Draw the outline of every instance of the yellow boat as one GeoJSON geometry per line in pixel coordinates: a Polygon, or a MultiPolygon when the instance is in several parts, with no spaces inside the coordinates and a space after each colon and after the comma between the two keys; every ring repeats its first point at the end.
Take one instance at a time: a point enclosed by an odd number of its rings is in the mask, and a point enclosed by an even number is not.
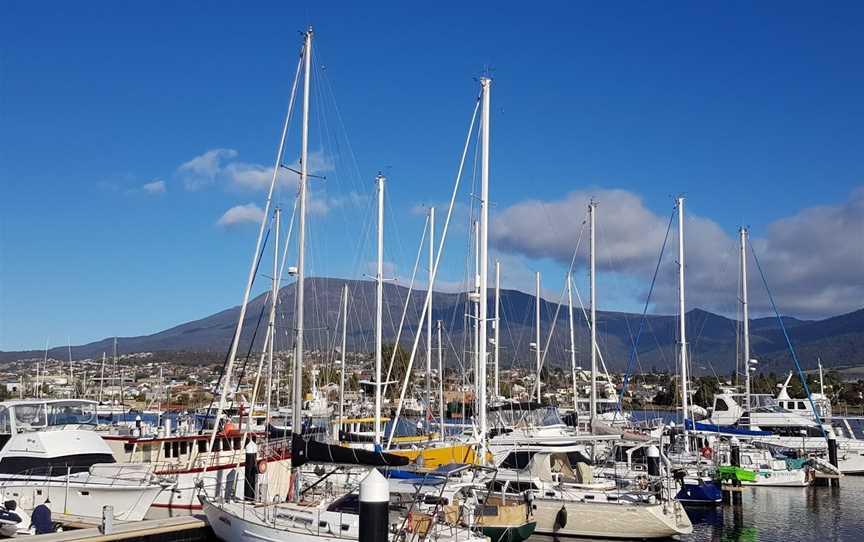
{"type": "MultiPolygon", "coordinates": [[[[404,457],[426,469],[434,469],[442,465],[457,463],[480,464],[475,444],[444,442],[440,441],[439,433],[433,432],[428,434],[420,435],[394,437],[392,443],[393,447],[388,452],[404,457]]],[[[348,446],[354,445],[360,442],[370,442],[374,436],[374,417],[348,418],[337,420],[341,444],[348,446]]],[[[390,419],[382,416],[381,421],[383,427],[390,419]]]]}

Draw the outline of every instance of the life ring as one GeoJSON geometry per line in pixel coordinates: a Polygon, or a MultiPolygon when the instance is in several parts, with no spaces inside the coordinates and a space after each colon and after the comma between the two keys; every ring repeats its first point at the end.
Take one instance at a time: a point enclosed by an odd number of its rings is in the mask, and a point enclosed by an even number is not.
{"type": "Polygon", "coordinates": [[[257,470],[259,474],[263,474],[266,473],[267,469],[267,461],[263,459],[260,459],[257,463],[257,470]]]}
{"type": "Polygon", "coordinates": [[[701,454],[703,458],[710,459],[713,457],[713,450],[710,446],[706,446],[701,449],[701,454]]]}

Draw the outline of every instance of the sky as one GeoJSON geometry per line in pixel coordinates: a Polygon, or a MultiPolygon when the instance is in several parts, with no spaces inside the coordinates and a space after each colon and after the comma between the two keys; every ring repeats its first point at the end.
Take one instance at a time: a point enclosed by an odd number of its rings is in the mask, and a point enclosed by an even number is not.
{"type": "MultiPolygon", "coordinates": [[[[304,28],[314,27],[310,145],[311,189],[308,275],[366,278],[374,260],[374,179],[379,170],[386,175],[386,274],[405,283],[410,279],[428,205],[437,206],[440,230],[482,75],[492,76],[491,252],[502,264],[502,287],[531,291],[534,271],[543,273],[543,295],[556,302],[576,245],[575,285],[586,296],[586,201],[597,199],[598,309],[641,311],[677,194],[685,196],[688,307],[737,314],[737,228],[745,224],[780,311],[803,318],[822,318],[864,307],[864,74],[859,65],[864,52],[864,5],[854,2],[603,2],[467,3],[231,2],[68,3],[6,0],[0,11],[0,350],[13,350],[152,333],[240,303],[296,67],[304,28]]],[[[436,287],[457,291],[466,282],[475,148],[472,144],[436,287]]],[[[676,239],[673,231],[661,264],[651,311],[675,312],[676,239]]],[[[296,193],[296,176],[284,169],[274,198],[283,211],[283,240],[296,193]]],[[[751,258],[751,304],[755,315],[771,312],[764,286],[751,258]]],[[[291,120],[283,164],[297,168],[299,123],[291,120]]],[[[261,269],[255,292],[266,289],[270,274],[261,269]]]]}

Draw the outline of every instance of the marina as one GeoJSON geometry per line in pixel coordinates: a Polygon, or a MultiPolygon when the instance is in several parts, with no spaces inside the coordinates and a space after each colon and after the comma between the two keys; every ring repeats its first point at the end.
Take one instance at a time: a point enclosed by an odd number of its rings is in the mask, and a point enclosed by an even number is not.
{"type": "MultiPolygon", "coordinates": [[[[864,186],[850,186],[847,200],[828,202],[772,182],[799,206],[783,215],[768,203],[760,178],[726,191],[727,178],[703,184],[675,174],[668,186],[657,181],[682,167],[669,160],[650,175],[639,170],[660,154],[700,163],[706,177],[721,164],[697,150],[699,137],[673,138],[667,118],[625,145],[603,143],[606,131],[628,138],[641,115],[654,115],[677,85],[641,71],[663,93],[616,81],[593,103],[591,86],[604,80],[605,63],[583,72],[572,63],[597,61],[574,44],[581,34],[547,17],[533,39],[479,69],[476,55],[511,49],[513,13],[472,12],[470,31],[449,23],[434,48],[420,29],[435,18],[427,14],[387,25],[393,10],[347,6],[353,25],[317,6],[303,18],[283,6],[254,25],[214,2],[212,14],[194,13],[194,21],[221,21],[233,30],[200,37],[204,56],[235,66],[199,69],[137,102],[159,122],[195,114],[164,132],[164,149],[132,105],[125,108],[138,131],[78,151],[77,160],[113,160],[115,170],[176,154],[189,143],[210,148],[142,185],[135,175],[99,183],[100,197],[67,227],[113,215],[69,240],[48,211],[18,216],[22,224],[39,215],[45,223],[9,245],[22,253],[41,243],[72,261],[80,253],[99,264],[62,265],[62,292],[40,266],[12,273],[42,313],[19,309],[23,317],[0,317],[0,537],[42,541],[279,542],[523,542],[613,540],[784,542],[859,540],[864,525],[864,342],[864,253],[856,243],[864,231],[864,186]],[[150,329],[150,334],[58,342],[50,336],[62,324],[91,339],[112,330],[150,329]],[[615,174],[641,178],[645,195],[593,182],[633,159],[615,174]],[[372,13],[382,21],[361,39],[354,27],[372,13]],[[606,115],[619,108],[628,126],[607,116],[592,128],[591,106],[606,115]],[[217,202],[223,214],[203,228],[204,213],[217,202]],[[272,26],[277,21],[304,22],[299,33],[272,26]],[[652,148],[655,131],[677,142],[652,148]],[[37,333],[46,334],[44,350],[32,348],[37,333]],[[142,228],[140,208],[155,206],[142,228]],[[81,291],[90,291],[100,302],[82,302],[81,291]],[[46,293],[28,289],[39,275],[46,293]]],[[[154,73],[174,72],[169,57],[188,55],[196,38],[177,38],[178,20],[162,16],[143,41],[141,22],[127,23],[137,68],[154,73]]],[[[605,56],[624,75],[646,63],[619,53],[620,35],[605,56]]],[[[90,103],[81,108],[121,129],[110,100],[90,103]]],[[[102,29],[91,36],[106,54],[123,39],[107,39],[102,24],[73,13],[66,16],[102,29]]],[[[704,59],[678,45],[648,62],[689,57],[687,73],[704,59]]],[[[738,114],[734,100],[699,132],[712,133],[738,114]]],[[[131,91],[117,67],[100,71],[101,83],[131,91]]],[[[16,195],[69,188],[44,178],[16,195]]],[[[747,137],[743,119],[761,119],[764,107],[740,116],[733,139],[747,137]]],[[[25,306],[1,265],[2,294],[25,306]]],[[[750,166],[755,159],[742,149],[719,162],[750,166]]],[[[681,118],[715,106],[702,98],[679,111],[681,118]]],[[[571,19],[600,6],[559,6],[571,19]]],[[[657,47],[657,33],[632,42],[635,49],[657,47]]],[[[14,50],[17,64],[52,62],[37,55],[27,61],[14,50]]],[[[734,92],[763,96],[742,80],[734,92]]],[[[803,153],[789,146],[781,155],[784,162],[803,153]]],[[[40,197],[47,209],[64,196],[40,197]]],[[[727,58],[749,59],[747,47],[727,58]]]]}

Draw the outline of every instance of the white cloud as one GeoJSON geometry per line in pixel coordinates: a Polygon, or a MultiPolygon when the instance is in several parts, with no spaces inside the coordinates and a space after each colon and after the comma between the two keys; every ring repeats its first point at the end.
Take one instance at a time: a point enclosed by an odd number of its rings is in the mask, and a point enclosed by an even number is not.
{"type": "Polygon", "coordinates": [[[264,215],[263,210],[253,203],[235,206],[227,210],[216,223],[223,226],[228,226],[246,223],[260,223],[264,215]]]}
{"type": "Polygon", "coordinates": [[[359,193],[352,190],[347,195],[330,198],[327,202],[330,208],[342,208],[346,207],[363,208],[368,205],[371,199],[369,195],[359,193]]]}
{"type": "Polygon", "coordinates": [[[166,184],[164,180],[154,180],[154,181],[147,183],[142,186],[142,190],[147,194],[156,195],[165,193],[167,188],[166,184]]]}
{"type": "MultiPolygon", "coordinates": [[[[752,239],[781,312],[806,317],[827,316],[861,308],[864,303],[864,250],[860,241],[864,230],[864,187],[860,187],[841,204],[804,209],[793,216],[775,221],[768,226],[765,238],[752,239]]],[[[669,219],[646,208],[639,196],[625,190],[599,190],[571,192],[562,199],[551,201],[529,200],[504,209],[494,217],[490,238],[498,250],[531,258],[549,258],[565,265],[569,263],[583,224],[590,195],[598,199],[597,224],[597,263],[599,271],[619,273],[649,283],[669,219]]],[[[737,237],[728,233],[713,220],[696,215],[688,210],[686,216],[685,241],[686,250],[688,306],[734,313],[737,301],[738,273],[737,237]]],[[[675,254],[677,243],[674,224],[653,300],[658,311],[674,311],[676,297],[675,254]]],[[[757,270],[751,259],[749,281],[752,312],[768,314],[770,306],[757,270]]],[[[587,232],[586,228],[576,264],[584,267],[587,259],[587,232]]]]}
{"type": "Polygon", "coordinates": [[[233,149],[218,148],[210,150],[180,165],[177,170],[183,180],[185,187],[189,190],[196,190],[215,182],[218,177],[222,174],[225,162],[236,157],[239,153],[233,149]]]}
{"type": "MultiPolygon", "coordinates": [[[[235,188],[246,190],[268,190],[273,177],[273,166],[235,160],[240,153],[233,149],[218,148],[210,150],[180,165],[176,171],[188,190],[196,190],[219,181],[235,188]]],[[[321,150],[309,152],[309,175],[322,176],[335,168],[332,162],[321,150]]],[[[278,176],[279,185],[284,188],[296,189],[300,175],[286,168],[280,168],[278,176]]],[[[299,159],[287,167],[299,172],[299,159]]]]}

